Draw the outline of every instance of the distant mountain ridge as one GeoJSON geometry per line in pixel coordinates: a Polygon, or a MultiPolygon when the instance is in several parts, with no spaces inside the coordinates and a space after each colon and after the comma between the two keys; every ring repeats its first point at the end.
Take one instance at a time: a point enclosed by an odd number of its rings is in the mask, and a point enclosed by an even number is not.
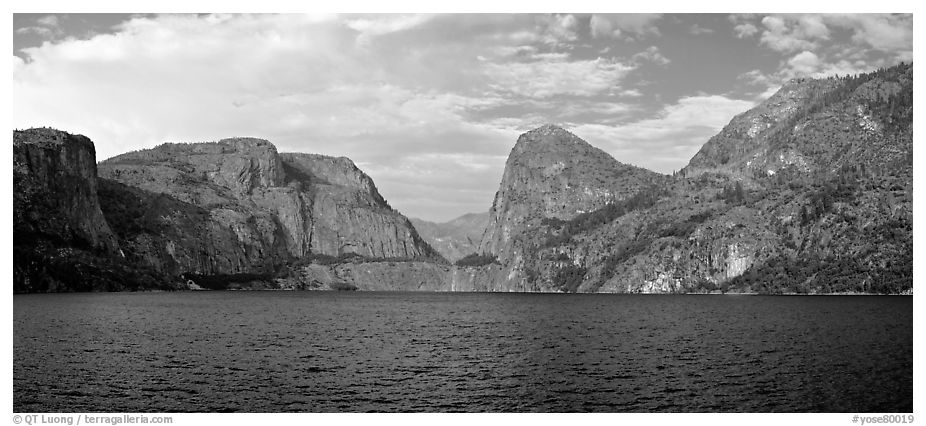
{"type": "Polygon", "coordinates": [[[437,223],[415,218],[409,218],[422,237],[447,260],[454,262],[468,255],[478,251],[480,241],[489,221],[489,213],[468,213],[446,222],[437,223]]]}

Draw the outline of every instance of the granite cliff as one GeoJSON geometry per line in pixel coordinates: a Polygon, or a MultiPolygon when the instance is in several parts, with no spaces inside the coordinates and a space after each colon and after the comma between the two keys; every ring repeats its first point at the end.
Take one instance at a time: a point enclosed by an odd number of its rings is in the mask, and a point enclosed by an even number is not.
{"type": "Polygon", "coordinates": [[[489,214],[489,223],[480,243],[480,253],[495,256],[507,272],[502,288],[520,291],[554,291],[558,288],[543,279],[538,280],[533,266],[539,258],[543,236],[537,232],[548,222],[569,220],[626,200],[645,188],[660,184],[666,178],[654,172],[622,163],[559,126],[546,125],[521,135],[509,155],[499,188],[489,214]]]}
{"type": "Polygon", "coordinates": [[[98,196],[99,183],[93,143],[88,138],[44,128],[13,132],[13,289],[17,292],[115,290],[130,288],[149,288],[161,286],[155,274],[126,261],[117,237],[104,216],[98,196]]]}
{"type": "MultiPolygon", "coordinates": [[[[165,144],[152,149],[124,154],[96,164],[92,142],[84,137],[48,129],[35,129],[15,133],[15,236],[22,256],[42,257],[49,247],[65,244],[86,246],[101,261],[118,261],[130,268],[142,270],[155,282],[129,288],[198,286],[197,281],[260,282],[272,288],[276,276],[287,275],[295,263],[319,256],[355,256],[366,259],[416,260],[441,263],[446,262],[420,237],[408,219],[390,207],[377,190],[372,180],[348,159],[306,154],[279,154],[269,141],[249,138],[225,139],[215,143],[165,144]]],[[[16,285],[17,291],[112,289],[72,284],[64,285],[16,285]]],[[[16,282],[53,282],[47,271],[17,274],[16,282]]],[[[74,281],[89,284],[98,273],[92,272],[74,281]]],[[[25,257],[16,260],[18,270],[27,270],[25,257]]],[[[74,259],[72,267],[81,268],[84,260],[74,259]]]]}
{"type": "Polygon", "coordinates": [[[480,245],[484,253],[494,254],[509,273],[503,286],[508,289],[595,292],[637,292],[656,293],[728,291],[774,293],[904,292],[912,289],[912,65],[902,65],[852,77],[793,80],[764,103],[738,116],[696,154],[687,167],[671,178],[637,171],[595,154],[581,142],[560,128],[546,126],[523,135],[512,151],[492,211],[493,220],[480,245]],[[617,175],[630,178],[601,182],[597,177],[617,175]]]}
{"type": "Polygon", "coordinates": [[[419,223],[428,237],[453,261],[472,250],[478,252],[451,265],[420,236],[411,222],[388,205],[369,178],[348,159],[306,154],[279,154],[271,143],[260,139],[238,138],[198,144],[165,144],[153,149],[129,153],[95,164],[92,141],[48,128],[14,132],[14,292],[174,288],[255,288],[369,290],[622,292],[896,293],[912,291],[913,242],[912,65],[904,64],[871,73],[839,78],[792,80],[770,99],[737,116],[703,147],[679,173],[667,176],[622,163],[559,126],[547,125],[521,135],[511,151],[489,215],[460,218],[461,225],[419,223]],[[485,229],[477,242],[475,228],[485,229]]]}

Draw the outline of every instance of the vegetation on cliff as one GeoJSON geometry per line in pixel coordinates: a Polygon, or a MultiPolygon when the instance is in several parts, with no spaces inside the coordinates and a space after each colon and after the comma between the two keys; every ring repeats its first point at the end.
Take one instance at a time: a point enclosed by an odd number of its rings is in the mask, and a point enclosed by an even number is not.
{"type": "Polygon", "coordinates": [[[90,140],[45,128],[14,133],[14,292],[178,288],[190,280],[205,288],[233,288],[285,281],[288,288],[359,288],[399,289],[381,280],[401,281],[412,289],[447,289],[446,280],[457,280],[468,289],[582,292],[622,292],[899,293],[912,289],[912,166],[912,64],[904,64],[861,75],[791,81],[769,100],[735,118],[704,145],[684,169],[670,177],[621,163],[561,127],[548,125],[523,134],[513,148],[489,216],[476,216],[458,229],[468,243],[452,247],[456,269],[430,246],[410,221],[390,207],[370,179],[348,159],[306,154],[278,154],[270,142],[247,137],[205,144],[168,144],[101,162],[99,179],[90,140]],[[486,229],[477,245],[473,223],[486,229]]]}
{"type": "MultiPolygon", "coordinates": [[[[717,137],[711,139],[682,171],[656,185],[636,187],[632,195],[615,200],[613,188],[603,188],[598,196],[603,207],[570,215],[546,214],[537,220],[495,224],[510,238],[506,265],[522,289],[593,292],[686,292],[835,293],[850,292],[895,293],[910,290],[912,281],[912,65],[902,64],[868,74],[827,79],[791,81],[767,102],[735,118],[717,137]]],[[[497,199],[498,216],[509,217],[524,207],[507,208],[497,199]]],[[[543,197],[524,195],[517,203],[543,206],[543,197]]],[[[558,157],[547,157],[548,165],[561,161],[558,157]]],[[[501,187],[499,194],[513,193],[512,189],[501,187]]],[[[541,179],[557,179],[551,171],[541,179]]]]}

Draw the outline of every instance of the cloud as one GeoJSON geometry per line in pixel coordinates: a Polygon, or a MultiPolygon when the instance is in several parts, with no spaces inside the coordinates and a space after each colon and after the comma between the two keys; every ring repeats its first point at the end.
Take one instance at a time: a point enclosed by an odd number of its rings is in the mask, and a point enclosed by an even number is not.
{"type": "Polygon", "coordinates": [[[829,30],[819,17],[809,17],[793,18],[774,16],[766,16],[760,21],[766,29],[761,35],[760,42],[770,48],[780,52],[789,52],[815,49],[818,45],[818,40],[829,38],[829,30]]]}
{"type": "MultiPolygon", "coordinates": [[[[829,48],[851,44],[856,46],[867,45],[878,51],[889,53],[906,60],[912,60],[912,15],[906,14],[802,14],[798,15],[770,15],[762,18],[761,23],[764,29],[760,38],[761,44],[781,53],[793,53],[807,50],[813,51],[823,48],[829,48]],[[848,31],[851,40],[835,42],[826,46],[821,42],[834,40],[834,29],[848,31]]],[[[740,24],[733,28],[739,38],[753,35],[754,26],[746,18],[739,17],[730,19],[740,24]]]]}
{"type": "Polygon", "coordinates": [[[661,18],[661,14],[593,14],[590,19],[590,33],[593,38],[642,38],[648,36],[659,36],[660,32],[658,28],[655,24],[661,18]]]}
{"type": "MultiPolygon", "coordinates": [[[[486,188],[497,188],[507,157],[507,150],[501,155],[489,155],[462,153],[432,153],[408,156],[400,164],[385,164],[377,162],[358,163],[380,186],[385,185],[389,190],[385,194],[392,204],[395,200],[400,201],[406,211],[419,212],[438,209],[429,216],[445,219],[451,219],[467,212],[487,210],[491,203],[491,193],[487,193],[486,188]],[[447,188],[453,188],[453,197],[445,197],[447,188]]],[[[512,134],[512,142],[517,134],[512,134]]]]}
{"type": "Polygon", "coordinates": [[[678,102],[665,106],[655,118],[645,119],[622,125],[608,125],[586,124],[576,126],[572,131],[590,143],[607,151],[619,161],[644,167],[667,174],[684,166],[687,162],[709,138],[718,133],[734,116],[755,106],[756,102],[729,98],[718,95],[699,95],[681,98],[678,102]]]}
{"type": "Polygon", "coordinates": [[[702,27],[697,24],[693,24],[693,25],[689,27],[689,32],[693,35],[711,34],[714,33],[714,30],[709,28],[702,27]]]}
{"type": "Polygon", "coordinates": [[[818,71],[821,65],[821,60],[817,55],[809,51],[804,51],[789,59],[787,63],[789,68],[797,75],[811,75],[818,71]]]}
{"type": "Polygon", "coordinates": [[[417,14],[406,15],[404,14],[388,14],[384,15],[374,15],[349,19],[345,20],[345,25],[350,28],[359,32],[363,35],[368,37],[379,36],[413,28],[431,19],[433,15],[417,14]]]}
{"type": "MultiPolygon", "coordinates": [[[[661,20],[659,15],[496,14],[492,15],[179,15],[137,16],[94,36],[69,26],[77,21],[60,14],[57,25],[71,33],[24,49],[13,58],[13,123],[15,127],[51,126],[86,135],[95,141],[99,159],[169,141],[207,141],[232,136],[254,136],[270,139],[281,150],[349,156],[372,175],[386,198],[403,212],[429,218],[428,203],[458,212],[485,211],[497,186],[504,158],[520,132],[548,122],[573,123],[577,134],[615,154],[621,160],[668,171],[681,167],[691,154],[736,112],[743,112],[750,102],[722,96],[697,95],[662,106],[658,96],[674,99],[682,92],[637,78],[661,65],[658,75],[682,75],[694,84],[703,78],[672,68],[659,26],[677,25],[686,36],[692,21],[661,20]]],[[[779,35],[821,44],[819,48],[782,51],[778,69],[763,68],[739,80],[750,89],[738,98],[764,92],[789,75],[850,70],[889,62],[909,50],[909,16],[815,16],[782,15],[779,35]]],[[[736,25],[756,25],[756,36],[771,29],[752,16],[737,18],[736,25]]],[[[759,68],[746,60],[741,70],[759,68]]],[[[49,29],[31,20],[23,25],[49,29]]]]}
{"type": "Polygon", "coordinates": [[[19,28],[14,31],[17,34],[34,34],[44,38],[52,38],[59,34],[57,31],[45,27],[33,26],[31,27],[25,27],[19,28]]]}
{"type": "Polygon", "coordinates": [[[58,17],[54,15],[50,15],[43,17],[36,20],[37,23],[43,26],[50,27],[57,27],[59,23],[58,17]]]}
{"type": "Polygon", "coordinates": [[[849,15],[827,15],[825,19],[833,25],[853,31],[852,40],[857,43],[864,43],[878,50],[900,52],[905,54],[909,52],[908,60],[912,60],[912,40],[913,32],[912,15],[906,14],[853,14],[849,15]]]}
{"type": "Polygon", "coordinates": [[[633,61],[646,61],[651,62],[657,65],[663,66],[667,65],[671,62],[669,59],[662,55],[658,47],[654,46],[647,47],[647,49],[632,56],[633,61]]]}
{"type": "Polygon", "coordinates": [[[508,92],[532,98],[546,98],[557,95],[591,96],[619,88],[620,82],[635,66],[612,59],[599,58],[592,60],[567,61],[562,56],[554,56],[543,60],[497,64],[493,63],[486,65],[485,72],[493,82],[492,87],[499,92],[508,92]]]}
{"type": "Polygon", "coordinates": [[[577,24],[576,18],[572,14],[562,15],[546,15],[536,18],[541,29],[541,39],[544,43],[551,44],[558,44],[575,41],[578,37],[576,32],[577,24]]]}
{"type": "Polygon", "coordinates": [[[20,35],[33,34],[45,39],[51,40],[61,36],[63,33],[59,25],[59,18],[54,15],[47,15],[35,20],[36,25],[23,27],[15,29],[13,33],[20,35]]]}
{"type": "MultiPolygon", "coordinates": [[[[401,211],[427,218],[438,211],[406,203],[429,197],[434,205],[454,205],[457,213],[485,210],[491,202],[504,161],[518,130],[472,119],[475,114],[510,102],[488,84],[508,84],[506,74],[500,72],[498,83],[484,73],[498,60],[492,52],[512,41],[496,34],[538,30],[537,44],[550,34],[567,38],[569,33],[541,30],[533,17],[518,17],[517,25],[467,35],[481,43],[449,42],[434,46],[421,33],[442,36],[443,30],[433,19],[397,16],[379,20],[363,16],[245,15],[168,15],[134,18],[119,25],[115,32],[82,39],[71,38],[26,49],[29,61],[13,56],[14,127],[51,126],[90,137],[95,142],[98,160],[165,142],[209,141],[232,136],[255,136],[271,140],[282,151],[311,152],[348,157],[369,165],[383,195],[401,211]],[[414,175],[405,182],[383,171],[392,167],[414,175]],[[457,189],[473,191],[462,204],[456,200],[457,189]],[[470,182],[485,183],[477,191],[470,182]],[[443,164],[439,161],[459,161],[463,164],[443,164]]],[[[530,84],[513,84],[514,91],[543,96],[554,93],[597,93],[617,83],[626,71],[623,64],[606,60],[569,62],[567,54],[539,51],[533,46],[525,64],[514,63],[515,74],[538,79],[530,84]]],[[[561,29],[570,29],[572,17],[554,15],[549,22],[561,29]]]]}
{"type": "Polygon", "coordinates": [[[880,67],[889,67],[899,62],[912,60],[912,16],[900,14],[796,14],[792,15],[747,16],[733,15],[728,19],[735,24],[734,31],[738,37],[749,36],[753,31],[745,27],[759,21],[763,28],[759,43],[781,54],[782,58],[777,69],[763,71],[753,70],[741,75],[737,81],[749,87],[748,93],[757,93],[758,100],[766,98],[775,92],[788,79],[799,77],[823,78],[835,75],[857,74],[871,71],[880,67]]]}
{"type": "Polygon", "coordinates": [[[752,36],[759,32],[758,28],[754,25],[749,23],[745,23],[743,24],[739,24],[734,27],[734,32],[737,38],[747,38],[752,36]]]}

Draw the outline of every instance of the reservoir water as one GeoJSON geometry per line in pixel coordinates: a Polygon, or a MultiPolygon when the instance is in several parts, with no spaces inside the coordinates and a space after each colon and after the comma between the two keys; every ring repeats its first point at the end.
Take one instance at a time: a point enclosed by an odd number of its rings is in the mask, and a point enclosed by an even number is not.
{"type": "Polygon", "coordinates": [[[398,411],[479,412],[912,412],[913,401],[913,301],[911,296],[701,296],[456,293],[278,292],[207,292],[14,295],[14,411],[21,412],[394,412],[398,411]]]}

